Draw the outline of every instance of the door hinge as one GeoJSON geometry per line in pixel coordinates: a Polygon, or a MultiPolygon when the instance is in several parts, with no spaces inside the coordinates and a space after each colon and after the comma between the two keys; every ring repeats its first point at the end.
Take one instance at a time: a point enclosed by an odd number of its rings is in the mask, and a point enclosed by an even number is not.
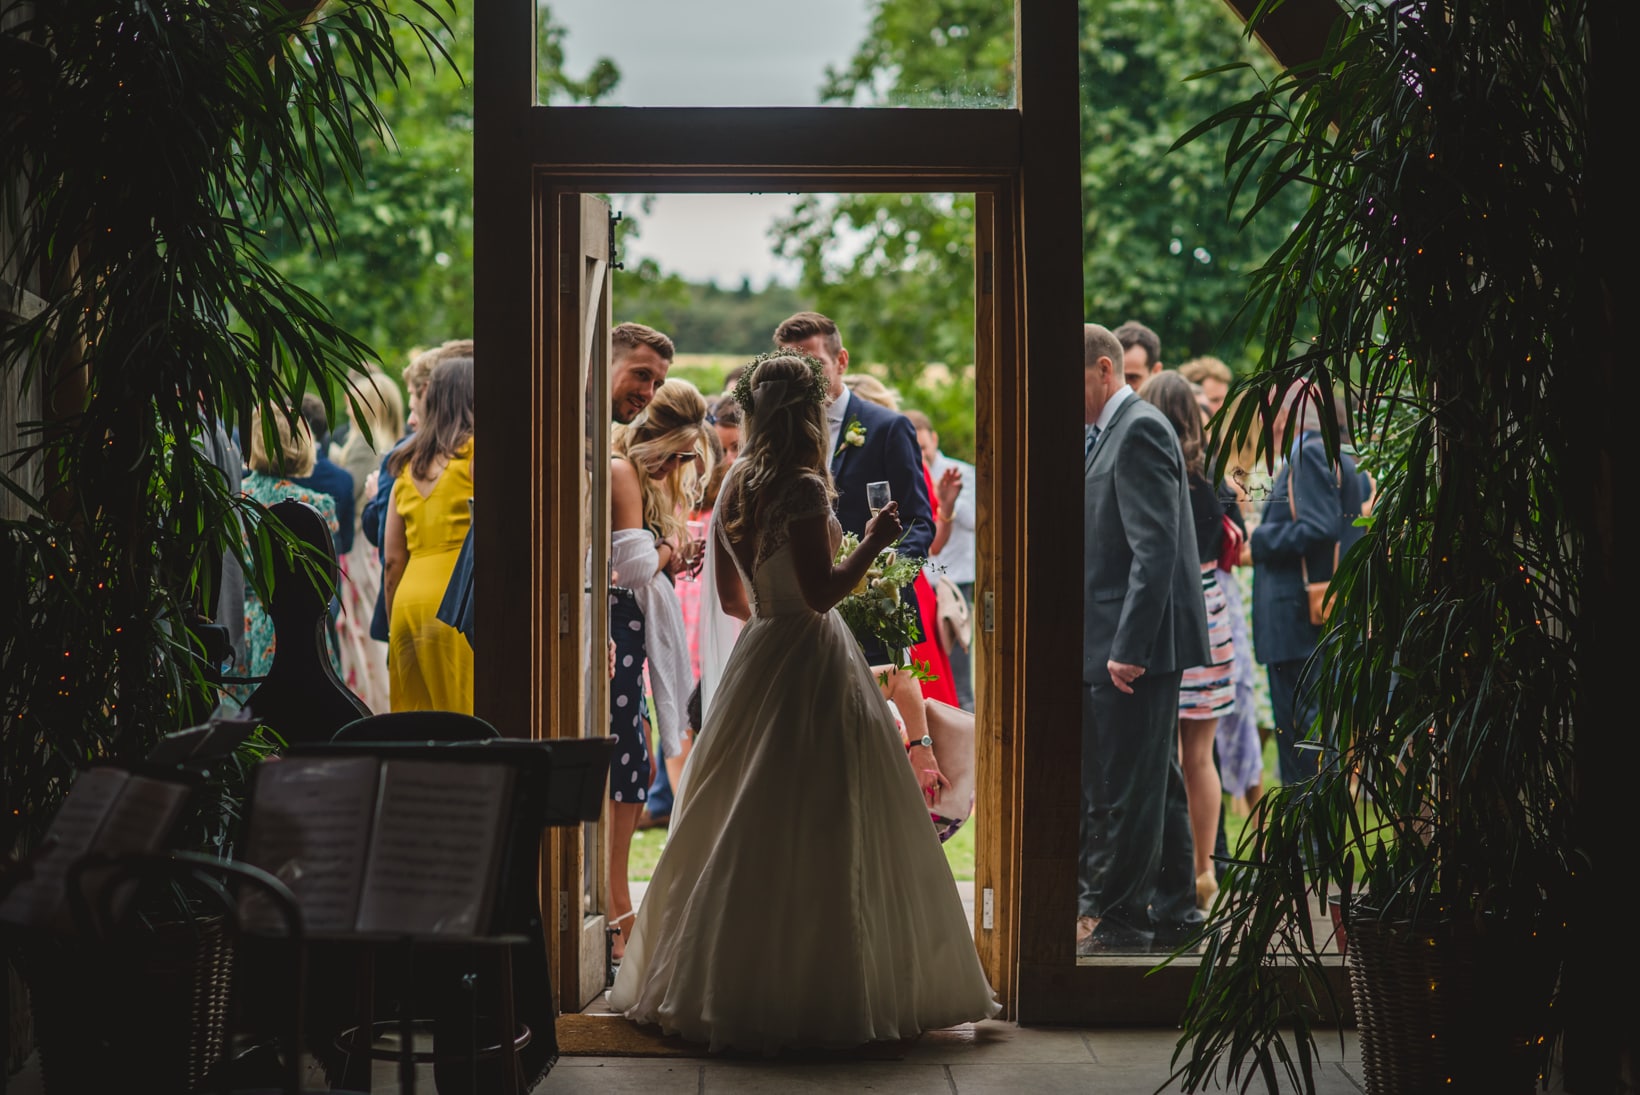
{"type": "Polygon", "coordinates": [[[608,241],[608,251],[610,258],[610,267],[614,270],[624,270],[624,264],[617,259],[617,224],[623,219],[624,213],[617,211],[610,215],[608,221],[609,236],[608,241]]]}
{"type": "Polygon", "coordinates": [[[990,887],[985,887],[982,891],[982,929],[988,931],[994,929],[994,890],[990,887]]]}
{"type": "Polygon", "coordinates": [[[567,635],[570,630],[569,595],[561,593],[559,598],[558,631],[560,635],[567,635]]]}
{"type": "Polygon", "coordinates": [[[993,633],[995,629],[995,616],[994,593],[987,590],[983,595],[982,602],[983,606],[982,621],[982,630],[986,633],[993,633]]]}
{"type": "Polygon", "coordinates": [[[563,932],[569,931],[569,895],[567,891],[560,888],[557,892],[558,900],[558,931],[563,932]]]}

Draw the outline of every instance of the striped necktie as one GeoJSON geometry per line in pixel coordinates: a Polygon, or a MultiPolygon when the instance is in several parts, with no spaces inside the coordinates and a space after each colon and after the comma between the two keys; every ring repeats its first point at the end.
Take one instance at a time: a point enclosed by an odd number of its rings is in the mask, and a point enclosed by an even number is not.
{"type": "Polygon", "coordinates": [[[1095,444],[1100,431],[1100,427],[1096,425],[1089,425],[1085,427],[1085,446],[1084,453],[1085,457],[1090,454],[1095,444]]]}

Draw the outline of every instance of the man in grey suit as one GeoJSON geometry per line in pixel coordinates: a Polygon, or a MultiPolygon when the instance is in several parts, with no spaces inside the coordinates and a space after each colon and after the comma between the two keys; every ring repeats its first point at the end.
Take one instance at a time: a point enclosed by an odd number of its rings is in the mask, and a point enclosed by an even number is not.
{"type": "Polygon", "coordinates": [[[1178,696],[1183,669],[1208,662],[1209,640],[1184,462],[1175,430],[1161,412],[1138,397],[1122,377],[1122,345],[1107,328],[1089,323],[1084,332],[1085,505],[1081,856],[1077,954],[1171,951],[1198,933],[1202,918],[1196,906],[1191,835],[1177,741],[1178,696]]]}

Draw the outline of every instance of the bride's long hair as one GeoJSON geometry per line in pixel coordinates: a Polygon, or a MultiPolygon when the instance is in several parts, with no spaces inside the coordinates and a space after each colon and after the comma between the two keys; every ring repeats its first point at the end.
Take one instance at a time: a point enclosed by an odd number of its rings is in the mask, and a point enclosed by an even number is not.
{"type": "Polygon", "coordinates": [[[630,424],[618,425],[613,434],[612,451],[632,462],[638,470],[644,524],[659,536],[681,542],[687,535],[687,513],[699,505],[704,485],[711,473],[715,457],[708,434],[706,401],[698,389],[687,381],[672,378],[658,387],[650,403],[630,424]],[[695,452],[695,460],[674,461],[660,479],[650,473],[662,469],[674,453],[695,452]]]}
{"type": "Polygon", "coordinates": [[[812,397],[816,386],[812,367],[805,358],[792,353],[765,358],[757,364],[746,387],[752,398],[744,408],[746,428],[742,451],[731,470],[735,488],[722,515],[725,533],[739,542],[756,523],[762,501],[769,489],[807,471],[823,478],[829,494],[835,496],[827,460],[828,435],[822,403],[812,397]]]}

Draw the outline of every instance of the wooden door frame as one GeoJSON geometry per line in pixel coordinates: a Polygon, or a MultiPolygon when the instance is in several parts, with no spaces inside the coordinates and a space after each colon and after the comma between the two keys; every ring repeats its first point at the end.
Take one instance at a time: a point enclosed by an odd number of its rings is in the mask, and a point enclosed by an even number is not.
{"type": "MultiPolygon", "coordinates": [[[[486,569],[504,580],[477,584],[475,684],[479,713],[510,734],[540,738],[560,731],[557,534],[548,488],[556,418],[566,412],[549,368],[553,319],[543,306],[555,192],[604,189],[634,192],[769,191],[803,178],[827,190],[976,190],[995,194],[995,282],[1009,294],[987,332],[998,363],[977,407],[979,435],[994,455],[978,555],[991,604],[976,607],[994,621],[983,715],[998,735],[980,746],[996,779],[980,806],[1000,824],[977,823],[989,853],[995,852],[993,938],[980,943],[1012,1015],[1023,1022],[1175,1022],[1194,966],[1181,962],[1147,977],[1148,963],[1079,965],[1074,956],[1080,737],[1080,597],[1066,595],[1082,565],[1081,522],[1065,520],[1081,490],[1080,370],[1083,291],[1077,0],[1016,0],[1016,108],[989,110],[809,108],[620,108],[535,106],[534,5],[526,0],[476,0],[475,333],[487,361],[476,386],[477,415],[492,459],[477,463],[478,492],[506,500],[476,510],[486,569]]],[[[1313,51],[1338,13],[1326,0],[1291,0],[1263,40],[1289,63],[1313,51]]],[[[1230,0],[1240,15],[1251,0],[1230,0]]]]}

